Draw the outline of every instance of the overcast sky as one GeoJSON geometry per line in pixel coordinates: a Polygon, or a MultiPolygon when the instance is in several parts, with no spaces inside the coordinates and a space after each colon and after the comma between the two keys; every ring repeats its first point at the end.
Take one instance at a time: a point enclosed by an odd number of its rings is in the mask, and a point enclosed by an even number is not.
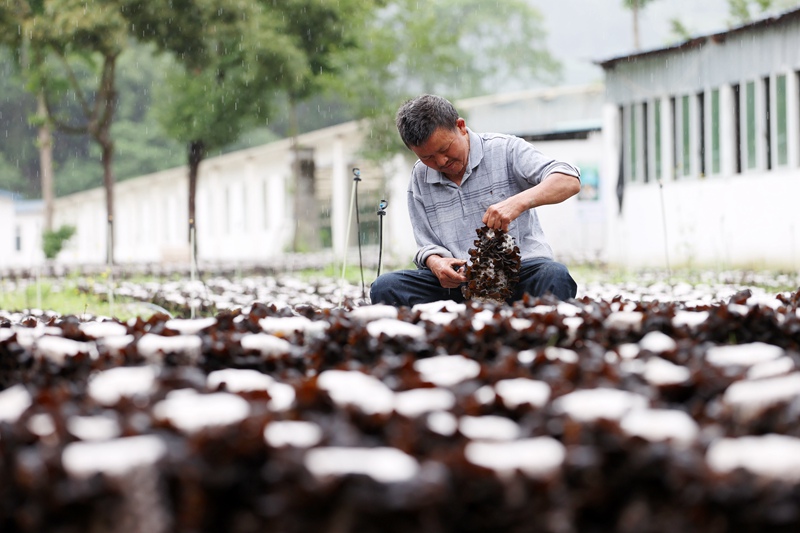
{"type": "MultiPolygon", "coordinates": [[[[623,0],[527,0],[543,14],[548,35],[547,40],[549,51],[562,63],[563,75],[562,84],[573,85],[602,80],[602,68],[593,65],[593,61],[604,60],[634,52],[631,12],[623,8],[623,0]]],[[[693,35],[702,35],[727,30],[729,18],[727,0],[655,0],[640,12],[640,38],[642,49],[647,50],[672,45],[676,40],[671,34],[671,19],[678,18],[693,35]]]]}

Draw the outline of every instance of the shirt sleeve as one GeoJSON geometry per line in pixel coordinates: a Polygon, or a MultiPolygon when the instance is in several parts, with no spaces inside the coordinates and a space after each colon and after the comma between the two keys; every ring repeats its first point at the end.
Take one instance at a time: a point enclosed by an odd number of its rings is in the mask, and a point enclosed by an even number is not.
{"type": "Polygon", "coordinates": [[[449,250],[443,246],[440,240],[432,228],[423,203],[420,194],[414,191],[414,178],[412,173],[412,179],[408,191],[408,209],[416,243],[419,247],[414,257],[414,262],[419,269],[427,269],[426,261],[429,256],[434,255],[452,258],[453,256],[449,250]]]}
{"type": "Polygon", "coordinates": [[[508,154],[510,167],[517,178],[527,182],[529,187],[537,185],[553,173],[561,173],[573,176],[580,179],[580,172],[578,168],[568,163],[556,160],[546,156],[528,142],[518,137],[512,137],[509,144],[508,154]]]}

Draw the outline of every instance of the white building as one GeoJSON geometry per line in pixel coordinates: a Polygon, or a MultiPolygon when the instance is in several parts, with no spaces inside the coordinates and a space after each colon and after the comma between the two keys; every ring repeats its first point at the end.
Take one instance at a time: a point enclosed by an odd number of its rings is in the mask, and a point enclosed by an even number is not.
{"type": "MultiPolygon", "coordinates": [[[[563,259],[595,257],[602,251],[603,236],[602,211],[596,193],[603,146],[600,134],[603,87],[598,86],[550,89],[472,99],[456,103],[474,131],[500,131],[526,137],[545,153],[581,166],[589,186],[583,200],[571,199],[561,205],[540,208],[540,218],[556,254],[563,259]]],[[[293,200],[291,141],[281,141],[208,159],[201,163],[196,200],[198,262],[202,265],[228,264],[241,266],[280,265],[292,244],[296,217],[293,200]]],[[[362,238],[374,259],[378,237],[377,203],[383,198],[390,202],[384,222],[384,264],[408,266],[416,249],[406,206],[408,182],[413,161],[411,151],[378,165],[365,161],[360,154],[363,138],[369,134],[367,123],[351,122],[301,135],[298,144],[312,150],[315,165],[317,213],[298,215],[318,217],[330,258],[341,259],[347,246],[350,265],[357,256],[356,217],[351,215],[354,167],[361,171],[358,193],[362,238]]],[[[119,182],[115,186],[115,261],[120,264],[189,264],[187,168],[181,167],[119,182]]],[[[78,230],[57,258],[64,265],[100,265],[106,261],[107,233],[104,189],[98,188],[56,199],[54,213],[54,228],[67,223],[78,230]]],[[[0,257],[0,267],[31,266],[38,259],[26,252],[9,262],[0,257]]],[[[15,215],[20,221],[26,216],[19,207],[15,215]]]]}
{"type": "Polygon", "coordinates": [[[718,268],[775,268],[796,269],[800,264],[800,220],[795,212],[800,189],[800,9],[713,35],[699,37],[676,46],[610,59],[601,63],[605,71],[607,96],[603,122],[605,149],[604,175],[615,178],[604,181],[604,198],[615,198],[622,191],[622,203],[606,200],[607,244],[605,251],[610,262],[630,267],[699,266],[718,268]]]}

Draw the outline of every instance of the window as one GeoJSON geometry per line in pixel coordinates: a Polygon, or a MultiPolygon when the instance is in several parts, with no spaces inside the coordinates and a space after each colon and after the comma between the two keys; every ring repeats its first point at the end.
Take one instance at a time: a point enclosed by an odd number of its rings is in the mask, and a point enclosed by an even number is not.
{"type": "Polygon", "coordinates": [[[756,157],[757,152],[756,141],[756,107],[755,82],[751,81],[746,83],[745,92],[746,133],[746,154],[747,168],[752,169],[756,168],[756,157]]]}
{"type": "Polygon", "coordinates": [[[775,119],[776,125],[776,140],[775,138],[776,147],[777,165],[783,166],[788,164],[788,144],[787,135],[788,131],[787,122],[787,80],[786,75],[780,75],[776,77],[776,115],[775,119]]]}
{"type": "Polygon", "coordinates": [[[655,172],[654,172],[656,180],[660,180],[662,176],[662,154],[661,131],[661,103],[659,99],[654,102],[654,156],[655,172]]]}
{"type": "Polygon", "coordinates": [[[721,140],[720,129],[720,89],[713,89],[711,92],[711,116],[710,133],[711,137],[710,141],[711,149],[711,174],[719,174],[721,170],[721,149],[720,144],[721,140]]]}

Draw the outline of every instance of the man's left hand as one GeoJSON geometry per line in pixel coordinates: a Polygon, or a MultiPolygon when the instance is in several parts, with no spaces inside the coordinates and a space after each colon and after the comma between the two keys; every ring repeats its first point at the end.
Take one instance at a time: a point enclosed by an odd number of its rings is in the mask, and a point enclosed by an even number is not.
{"type": "Polygon", "coordinates": [[[509,224],[514,220],[526,209],[517,196],[513,196],[490,206],[485,213],[482,219],[483,223],[490,228],[508,231],[509,224]]]}
{"type": "Polygon", "coordinates": [[[525,211],[539,206],[556,204],[564,201],[580,191],[580,180],[576,176],[555,172],[547,176],[540,184],[523,191],[489,207],[481,220],[490,228],[508,231],[509,224],[525,211]]]}

